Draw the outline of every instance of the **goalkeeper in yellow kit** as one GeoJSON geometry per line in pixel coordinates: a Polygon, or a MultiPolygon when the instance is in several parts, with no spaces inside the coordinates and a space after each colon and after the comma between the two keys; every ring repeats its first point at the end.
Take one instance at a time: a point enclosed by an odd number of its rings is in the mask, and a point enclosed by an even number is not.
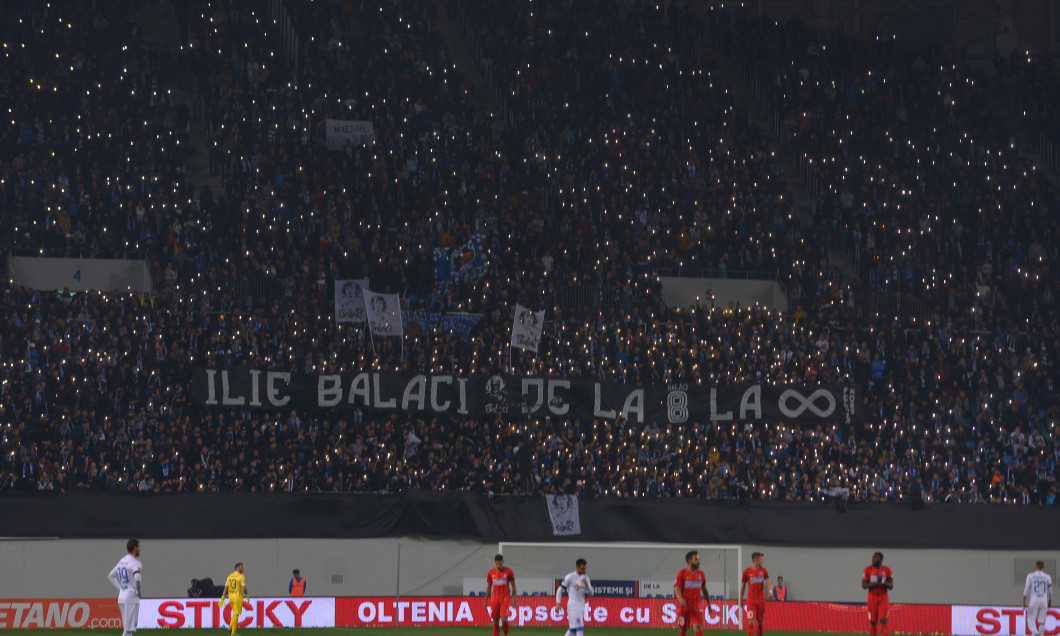
{"type": "Polygon", "coordinates": [[[226,596],[231,604],[230,635],[237,636],[237,629],[244,600],[248,600],[249,596],[247,591],[243,562],[236,563],[234,571],[227,577],[221,599],[218,601],[218,605],[222,607],[226,596]]]}

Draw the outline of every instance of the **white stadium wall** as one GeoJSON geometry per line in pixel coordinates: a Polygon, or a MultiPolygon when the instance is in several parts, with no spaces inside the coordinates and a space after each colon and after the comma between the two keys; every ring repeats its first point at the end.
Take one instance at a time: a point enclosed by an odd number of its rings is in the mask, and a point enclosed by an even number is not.
{"type": "MultiPolygon", "coordinates": [[[[465,578],[484,578],[498,545],[469,540],[431,540],[413,537],[380,539],[340,539],[156,540],[143,536],[144,594],[148,597],[184,597],[191,578],[211,577],[219,586],[237,560],[245,563],[249,591],[256,597],[285,596],[292,569],[298,568],[307,580],[309,596],[462,596],[465,578]]],[[[896,572],[892,603],[971,604],[1020,604],[1023,579],[1035,559],[1044,558],[1052,572],[1060,552],[887,549],[884,560],[896,572]]],[[[113,591],[105,576],[124,553],[124,537],[111,540],[0,540],[0,599],[109,597],[113,591]]],[[[789,585],[791,600],[808,601],[860,602],[865,597],[860,587],[860,572],[869,561],[872,548],[806,548],[744,544],[742,548],[745,561],[754,550],[765,552],[765,565],[774,578],[781,574],[789,585]]]]}

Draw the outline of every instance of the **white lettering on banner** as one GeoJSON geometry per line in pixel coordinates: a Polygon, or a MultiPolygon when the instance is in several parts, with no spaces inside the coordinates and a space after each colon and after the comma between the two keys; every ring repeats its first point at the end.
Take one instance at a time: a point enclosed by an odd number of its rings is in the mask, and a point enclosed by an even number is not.
{"type": "Polygon", "coordinates": [[[373,381],[374,389],[373,393],[374,397],[374,402],[373,406],[376,408],[394,408],[397,403],[396,397],[385,401],[382,399],[381,392],[380,374],[377,372],[373,374],[373,381]]]}
{"type": "Polygon", "coordinates": [[[245,398],[241,396],[233,398],[230,394],[229,379],[229,375],[227,370],[222,371],[222,404],[226,406],[242,406],[245,402],[245,398]]]}
{"type": "Polygon", "coordinates": [[[411,405],[415,405],[416,410],[425,410],[426,394],[426,376],[422,375],[415,375],[407,385],[403,394],[401,409],[407,411],[411,405]]]}
{"type": "Polygon", "coordinates": [[[450,403],[449,399],[442,402],[438,402],[438,388],[440,384],[446,384],[451,385],[453,380],[452,376],[431,376],[431,395],[430,400],[432,410],[439,412],[448,410],[450,403]]]}
{"type": "Polygon", "coordinates": [[[364,406],[369,407],[371,406],[369,377],[367,373],[358,373],[353,379],[351,386],[348,402],[351,406],[355,404],[355,398],[360,398],[364,406]]]}
{"type": "Polygon", "coordinates": [[[261,373],[260,369],[250,369],[249,373],[251,380],[251,393],[250,406],[255,407],[261,407],[260,396],[259,380],[261,373]]]}
{"type": "Polygon", "coordinates": [[[280,407],[286,405],[290,400],[290,396],[280,398],[280,389],[276,385],[276,380],[281,380],[288,386],[291,378],[291,373],[287,372],[267,372],[267,373],[267,397],[271,405],[275,407],[280,407]]]}
{"type": "Polygon", "coordinates": [[[601,384],[597,382],[598,383],[594,383],[594,396],[593,417],[602,417],[608,419],[616,419],[617,413],[613,410],[603,410],[601,406],[601,384]]]}
{"type": "Polygon", "coordinates": [[[458,378],[457,382],[459,389],[459,403],[458,414],[464,415],[468,415],[467,394],[467,378],[458,378]]]}
{"type": "Polygon", "coordinates": [[[855,393],[844,387],[821,386],[813,387],[754,385],[709,388],[680,382],[648,387],[636,387],[605,381],[543,377],[518,378],[504,375],[461,377],[369,371],[347,375],[279,372],[243,368],[227,369],[196,368],[192,394],[195,404],[209,408],[271,408],[287,406],[329,409],[348,407],[469,415],[469,411],[540,417],[546,415],[566,417],[573,415],[613,420],[623,416],[635,425],[651,421],[681,424],[695,418],[728,422],[738,418],[754,421],[774,418],[812,421],[831,418],[861,418],[860,405],[855,393]]]}
{"type": "Polygon", "coordinates": [[[562,416],[568,413],[570,409],[570,405],[566,403],[567,401],[564,397],[558,394],[558,389],[570,390],[571,383],[567,380],[550,380],[548,383],[548,408],[553,414],[562,416]]]}
{"type": "Polygon", "coordinates": [[[537,412],[542,406],[544,401],[544,379],[540,378],[523,378],[522,383],[521,394],[524,399],[523,413],[525,414],[537,412]],[[534,389],[533,393],[534,399],[529,399],[531,395],[531,389],[534,389]]]}
{"type": "Polygon", "coordinates": [[[713,387],[710,391],[710,417],[712,420],[723,421],[730,421],[734,418],[731,410],[720,414],[717,411],[717,389],[713,387]]]}
{"type": "Polygon", "coordinates": [[[836,403],[834,396],[828,391],[823,389],[814,390],[807,398],[794,389],[787,389],[780,396],[778,400],[778,408],[786,417],[797,418],[807,409],[819,417],[828,417],[835,411],[836,403]],[[826,405],[822,410],[816,404],[817,398],[823,398],[826,405]],[[792,398],[797,402],[797,409],[789,409],[788,404],[792,398]]]}
{"type": "Polygon", "coordinates": [[[357,610],[357,618],[363,624],[368,625],[382,623],[405,622],[439,624],[459,623],[464,622],[471,624],[475,621],[469,604],[465,601],[457,603],[450,601],[366,601],[359,604],[357,610]]]}
{"type": "Polygon", "coordinates": [[[628,394],[623,405],[623,414],[627,420],[638,422],[644,422],[645,418],[645,393],[643,389],[635,389],[628,394]]]}
{"type": "MultiPolygon", "coordinates": [[[[971,635],[1010,636],[1022,636],[1032,633],[1027,624],[1025,611],[1021,607],[1007,606],[951,606],[951,630],[952,634],[971,635]]],[[[1052,636],[1060,633],[1060,611],[1056,608],[1049,608],[1045,621],[1045,634],[1052,636]]]]}
{"type": "MultiPolygon", "coordinates": [[[[250,599],[244,603],[239,623],[239,627],[333,627],[335,623],[334,598],[311,598],[301,599],[279,598],[250,599]]],[[[227,626],[232,614],[231,605],[226,603],[222,609],[212,600],[168,599],[142,599],[140,607],[139,624],[144,627],[181,628],[218,628],[227,626]]]]}
{"type": "Polygon", "coordinates": [[[81,628],[87,625],[91,616],[91,610],[87,602],[81,601],[72,602],[66,601],[37,601],[33,602],[0,602],[0,629],[28,629],[32,628],[45,629],[81,628]]]}
{"type": "Polygon", "coordinates": [[[753,414],[753,418],[757,420],[762,418],[761,389],[761,385],[755,385],[746,390],[741,400],[740,409],[741,418],[746,419],[749,411],[753,414]]]}
{"type": "Polygon", "coordinates": [[[320,405],[324,407],[332,407],[338,405],[342,398],[341,376],[337,374],[330,375],[320,375],[318,378],[318,391],[317,400],[320,405]]]}
{"type": "Polygon", "coordinates": [[[206,406],[213,406],[217,405],[216,391],[215,384],[215,378],[218,371],[214,369],[206,369],[207,383],[207,391],[206,406]]]}
{"type": "Polygon", "coordinates": [[[677,606],[673,603],[667,603],[663,605],[662,612],[662,619],[664,623],[669,624],[675,623],[677,619],[677,606]]]}
{"type": "Polygon", "coordinates": [[[650,609],[645,607],[631,608],[633,607],[622,607],[619,613],[620,620],[624,623],[629,624],[635,621],[642,624],[650,622],[650,609]]]}

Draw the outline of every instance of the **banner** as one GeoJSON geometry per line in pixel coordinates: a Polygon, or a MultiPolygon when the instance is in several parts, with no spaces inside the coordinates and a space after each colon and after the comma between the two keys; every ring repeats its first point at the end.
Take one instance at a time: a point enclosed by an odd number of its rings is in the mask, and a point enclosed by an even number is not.
{"type": "MultiPolygon", "coordinates": [[[[642,598],[661,598],[666,599],[673,598],[674,588],[674,578],[670,577],[665,579],[643,579],[636,581],[637,587],[637,595],[642,598]]],[[[707,578],[705,583],[713,598],[722,598],[727,587],[724,581],[711,578],[707,578]]],[[[717,576],[712,570],[708,569],[705,573],[708,577],[717,576]]]]}
{"type": "Polygon", "coordinates": [[[368,279],[346,279],[335,281],[335,314],[337,323],[363,323],[366,319],[366,308],[364,292],[368,287],[368,279]]]}
{"type": "Polygon", "coordinates": [[[745,309],[760,305],[776,311],[786,312],[788,308],[787,296],[783,289],[777,282],[770,280],[724,278],[670,277],[659,277],[663,300],[668,307],[687,308],[699,306],[710,307],[712,303],[719,310],[726,308],[730,302],[745,309]]]}
{"type": "MultiPolygon", "coordinates": [[[[635,598],[640,596],[638,581],[634,580],[610,580],[592,579],[592,584],[594,593],[593,597],[606,597],[635,598]]],[[[557,579],[557,587],[562,580],[557,579]]],[[[671,584],[671,597],[673,592],[671,584]]]]}
{"type": "Polygon", "coordinates": [[[472,332],[482,318],[482,314],[406,311],[401,312],[403,322],[406,329],[413,324],[418,325],[425,331],[431,331],[438,329],[453,336],[468,340],[472,332]]]}
{"type": "Polygon", "coordinates": [[[146,260],[130,259],[26,257],[10,256],[7,261],[10,280],[24,287],[37,290],[58,291],[62,290],[77,291],[106,291],[151,293],[153,288],[149,267],[146,260]]]}
{"type": "Polygon", "coordinates": [[[348,143],[355,146],[365,143],[375,142],[374,128],[371,121],[326,119],[326,141],[328,150],[338,150],[344,148],[348,143]]]}
{"type": "MultiPolygon", "coordinates": [[[[487,625],[490,621],[489,613],[479,597],[425,597],[403,598],[336,598],[335,621],[337,627],[487,625]]],[[[867,630],[866,605],[807,602],[767,602],[765,629],[771,631],[810,631],[859,633],[867,630]]],[[[582,617],[587,627],[633,627],[663,629],[676,628],[677,607],[673,599],[615,598],[589,597],[582,617]]],[[[891,605],[889,625],[893,633],[950,634],[950,605],[891,605]]],[[[562,628],[567,625],[565,602],[557,609],[553,599],[546,597],[519,597],[517,607],[509,607],[506,615],[512,625],[562,628]]],[[[708,618],[704,608],[704,620],[709,629],[740,629],[744,613],[734,601],[711,601],[712,610],[708,618]]],[[[954,630],[954,634],[970,634],[954,630]]]]}
{"type": "Polygon", "coordinates": [[[568,494],[545,495],[548,513],[552,526],[554,536],[569,536],[581,534],[580,514],[577,496],[568,494]]]}
{"type": "Polygon", "coordinates": [[[400,300],[400,294],[382,294],[373,292],[365,289],[366,314],[370,330],[373,335],[386,336],[398,336],[402,335],[400,300]]]}
{"type": "MultiPolygon", "coordinates": [[[[483,605],[482,596],[441,596],[437,597],[365,597],[251,598],[245,603],[239,624],[241,628],[442,626],[449,625],[485,626],[490,622],[489,612],[483,605]]],[[[945,634],[956,636],[1022,636],[1027,633],[1023,609],[1013,606],[896,605],[890,606],[889,629],[892,633],[945,634]]],[[[0,629],[120,629],[121,619],[116,599],[48,599],[0,600],[0,629]]],[[[588,598],[583,616],[586,626],[668,629],[676,627],[677,607],[672,598],[635,598],[626,596],[633,581],[597,581],[594,586],[603,591],[612,582],[621,596],[588,598]]],[[[864,603],[790,602],[769,601],[766,606],[765,630],[861,633],[868,629],[864,603]]],[[[138,628],[225,628],[231,616],[229,603],[221,609],[213,599],[167,598],[141,600],[138,628]]],[[[541,595],[520,595],[517,606],[507,609],[510,624],[562,628],[567,624],[564,602],[557,610],[552,593],[544,590],[556,581],[542,580],[541,595]]],[[[740,630],[744,612],[731,600],[711,600],[711,616],[703,615],[708,628],[740,630]]],[[[1050,608],[1044,632],[1050,636],[1060,633],[1060,610],[1050,608]]]]}
{"type": "MultiPolygon", "coordinates": [[[[690,383],[675,383],[641,386],[589,379],[474,374],[465,376],[372,372],[325,375],[304,374],[243,368],[211,369],[193,369],[192,398],[196,406],[223,408],[369,409],[478,417],[499,414],[514,417],[542,418],[548,416],[576,419],[614,419],[622,414],[633,424],[652,422],[676,424],[716,421],[818,423],[854,424],[863,421],[860,398],[856,388],[826,385],[774,385],[740,384],[712,388],[690,383]]],[[[369,291],[369,317],[372,308],[369,291]]]]}
{"type": "Polygon", "coordinates": [[[121,613],[115,598],[102,599],[8,599],[0,600],[0,629],[62,629],[66,628],[121,629],[122,625],[121,613]]]}
{"type": "MultiPolygon", "coordinates": [[[[336,627],[335,616],[336,598],[254,598],[244,601],[239,623],[240,628],[313,627],[336,627]]],[[[231,616],[231,604],[226,602],[222,609],[214,599],[177,598],[173,599],[141,599],[138,622],[138,628],[191,628],[204,629],[228,627],[231,616]]]]}
{"type": "MultiPolygon", "coordinates": [[[[1009,636],[1023,636],[1034,632],[1027,629],[1026,613],[1021,607],[1011,606],[953,606],[951,612],[952,632],[957,634],[1009,636]]],[[[1045,634],[1049,636],[1060,634],[1060,610],[1054,607],[1049,609],[1045,621],[1045,634]]]]}
{"type": "Polygon", "coordinates": [[[520,304],[516,304],[513,320],[511,344],[512,347],[531,351],[537,353],[541,338],[544,319],[544,311],[533,312],[520,304]]]}
{"type": "Polygon", "coordinates": [[[486,274],[487,263],[486,256],[482,243],[483,235],[474,235],[466,244],[451,248],[438,247],[434,249],[435,273],[437,287],[443,291],[452,283],[464,282],[476,279],[486,274]]]}

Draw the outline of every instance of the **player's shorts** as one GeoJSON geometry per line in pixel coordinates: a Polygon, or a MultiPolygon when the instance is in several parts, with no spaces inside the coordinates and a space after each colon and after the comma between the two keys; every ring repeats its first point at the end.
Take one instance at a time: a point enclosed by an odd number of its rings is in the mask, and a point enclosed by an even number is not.
{"type": "Polygon", "coordinates": [[[507,621],[507,616],[509,603],[509,599],[505,598],[500,599],[496,598],[492,598],[489,605],[491,619],[496,620],[507,621]]]}
{"type": "Polygon", "coordinates": [[[746,603],[746,620],[760,622],[764,620],[766,605],[764,600],[758,600],[746,603]]]}
{"type": "Polygon", "coordinates": [[[880,620],[886,620],[888,615],[889,607],[889,597],[870,597],[867,604],[868,610],[869,622],[874,623],[880,620]]]}
{"type": "Polygon", "coordinates": [[[243,607],[243,601],[241,600],[230,603],[232,616],[238,618],[241,614],[243,607]]]}
{"type": "Polygon", "coordinates": [[[584,613],[585,609],[583,603],[573,604],[568,602],[567,609],[567,614],[569,627],[570,631],[578,631],[584,629],[584,613]]]}
{"type": "Polygon", "coordinates": [[[678,628],[686,628],[693,625],[704,626],[704,608],[700,602],[695,604],[690,604],[683,609],[678,608],[678,628]]]}
{"type": "Polygon", "coordinates": [[[138,599],[118,602],[122,618],[123,631],[127,632],[135,632],[137,628],[140,600],[138,599]]]}

